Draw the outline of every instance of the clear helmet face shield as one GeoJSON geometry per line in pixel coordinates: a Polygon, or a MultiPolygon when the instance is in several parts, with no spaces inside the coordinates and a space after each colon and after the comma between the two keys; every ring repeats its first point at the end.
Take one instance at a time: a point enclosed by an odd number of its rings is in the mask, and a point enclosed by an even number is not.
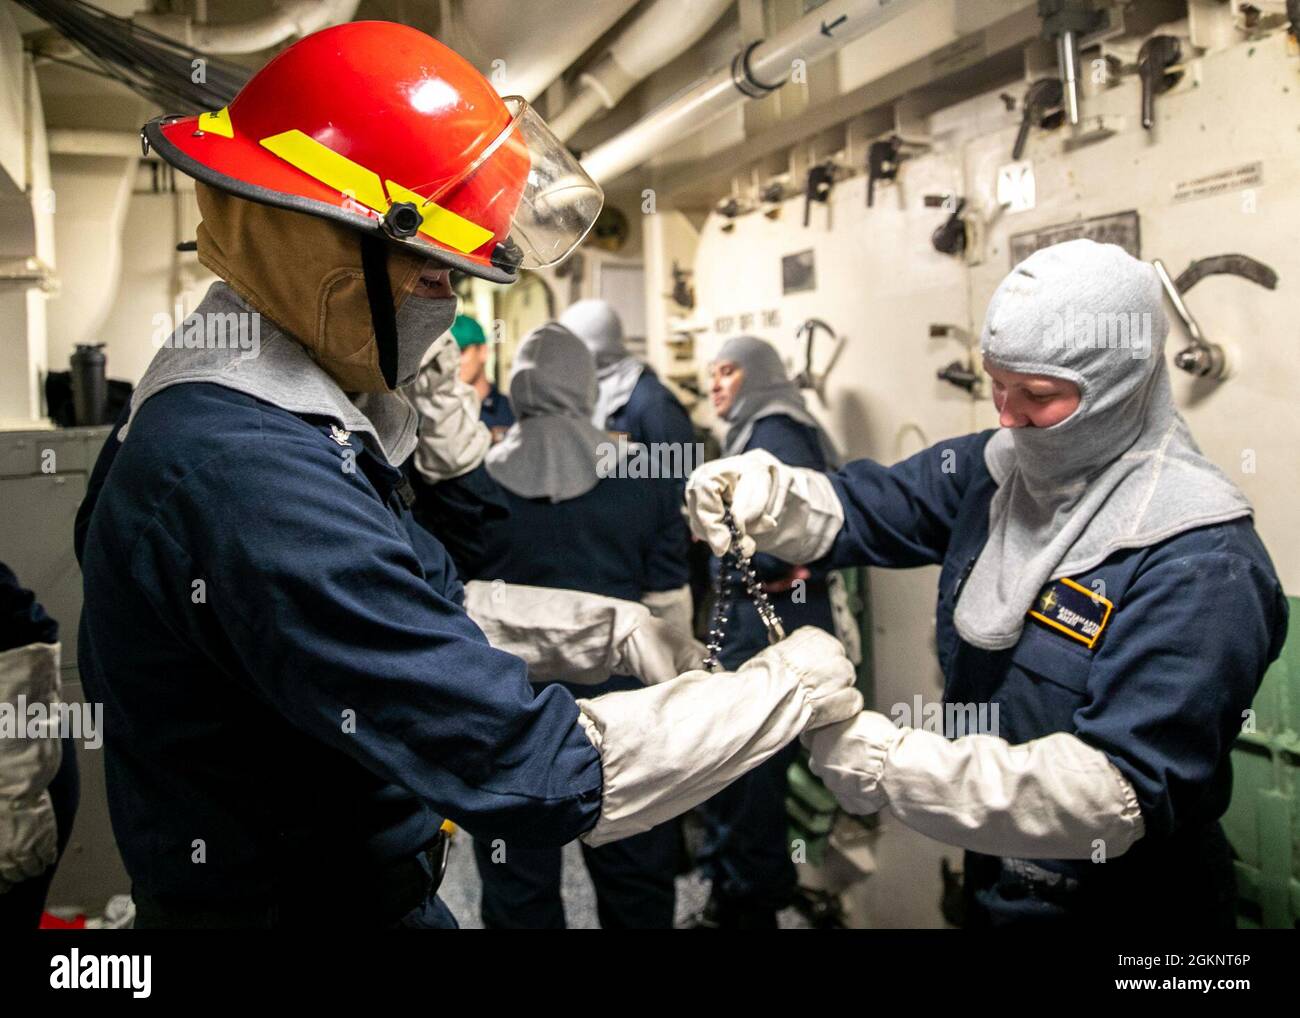
{"type": "Polygon", "coordinates": [[[423,217],[437,218],[442,209],[456,208],[484,229],[484,249],[494,265],[507,270],[543,268],[560,262],[577,247],[593,226],[603,206],[603,192],[527,101],[515,95],[503,99],[511,114],[510,122],[476,154],[455,177],[412,188],[412,200],[423,217]]]}

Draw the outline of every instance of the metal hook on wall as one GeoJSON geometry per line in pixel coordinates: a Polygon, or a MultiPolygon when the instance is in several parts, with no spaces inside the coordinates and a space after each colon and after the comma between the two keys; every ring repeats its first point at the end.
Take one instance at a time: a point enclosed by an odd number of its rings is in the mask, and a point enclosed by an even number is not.
{"type": "Polygon", "coordinates": [[[822,319],[813,317],[805,320],[798,329],[796,339],[805,342],[805,361],[803,370],[795,376],[794,381],[799,388],[813,390],[824,403],[826,397],[824,388],[826,380],[838,359],[845,344],[845,337],[838,335],[832,327],[822,319]],[[815,335],[819,329],[824,331],[831,337],[835,344],[824,371],[819,374],[813,372],[813,358],[815,335]]]}

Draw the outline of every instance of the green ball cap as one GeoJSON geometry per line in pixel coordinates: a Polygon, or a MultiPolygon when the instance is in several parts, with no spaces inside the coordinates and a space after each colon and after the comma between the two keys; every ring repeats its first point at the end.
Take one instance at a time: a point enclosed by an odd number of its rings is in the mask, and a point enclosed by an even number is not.
{"type": "Polygon", "coordinates": [[[455,319],[451,328],[452,335],[460,349],[464,349],[470,346],[486,344],[486,336],[482,328],[474,318],[464,315],[458,315],[455,319]]]}

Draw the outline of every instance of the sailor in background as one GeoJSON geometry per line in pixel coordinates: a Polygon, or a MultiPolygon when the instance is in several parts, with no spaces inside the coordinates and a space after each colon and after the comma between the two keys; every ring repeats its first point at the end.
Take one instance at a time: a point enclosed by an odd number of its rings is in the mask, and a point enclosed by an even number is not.
{"type": "MultiPolygon", "coordinates": [[[[456,552],[457,571],[468,580],[570,589],[636,602],[681,588],[686,582],[685,550],[689,539],[676,484],[670,479],[632,476],[617,468],[617,445],[590,421],[596,390],[596,365],[585,345],[561,325],[551,323],[531,332],[517,350],[509,389],[519,419],[487,456],[484,469],[456,484],[478,483],[484,503],[501,502],[502,512],[449,520],[439,528],[456,552]]],[[[641,834],[599,848],[582,847],[594,888],[602,928],[672,928],[679,840],[678,823],[669,821],[641,834]]],[[[481,912],[486,926],[500,928],[564,928],[565,916],[561,893],[561,849],[526,848],[488,833],[474,837],[474,848],[483,887],[481,912]]],[[[576,695],[593,696],[640,686],[634,677],[618,675],[595,687],[570,687],[576,695]]],[[[680,630],[682,640],[690,641],[689,629],[680,630]]],[[[695,643],[699,660],[705,648],[695,643]]]]}
{"type": "MultiPolygon", "coordinates": [[[[559,322],[582,340],[594,356],[599,390],[590,416],[593,424],[613,437],[626,436],[626,442],[657,448],[661,474],[674,473],[673,479],[680,502],[690,470],[699,465],[694,427],[683,405],[649,366],[626,350],[623,323],[612,305],[598,298],[575,302],[561,314],[559,322]]],[[[645,602],[655,614],[681,628],[692,628],[696,595],[704,589],[706,558],[702,553],[692,556],[689,542],[682,547],[668,534],[661,553],[665,556],[681,556],[687,578],[677,590],[650,593],[645,602]]]]}
{"type": "MultiPolygon", "coordinates": [[[[793,743],[761,767],[740,779],[700,808],[707,832],[699,855],[702,871],[712,879],[711,897],[700,921],[702,926],[722,928],[768,928],[776,926],[776,912],[790,904],[796,887],[796,873],[788,840],[785,805],[787,772],[799,749],[793,743]]],[[[830,441],[806,407],[799,389],[791,382],[776,350],[768,343],[752,336],[737,336],[724,342],[711,366],[711,396],[716,414],[728,425],[722,449],[729,456],[748,453],[793,467],[822,471],[837,465],[837,455],[830,441]]],[[[752,562],[779,617],[787,627],[812,626],[835,633],[827,568],[808,569],[801,561],[760,554],[752,562]]],[[[724,668],[746,659],[768,644],[767,633],[755,608],[742,593],[731,601],[726,632],[719,656],[724,668]]],[[[722,567],[719,558],[710,563],[713,576],[722,567]]]]}
{"type": "Polygon", "coordinates": [[[451,332],[461,352],[460,380],[474,388],[480,400],[480,418],[490,431],[494,442],[498,442],[515,419],[510,401],[491,380],[487,373],[488,349],[486,334],[475,318],[459,313],[452,325],[451,332]]]}
{"type": "Polygon", "coordinates": [[[647,445],[654,443],[675,443],[686,445],[694,442],[694,430],[683,406],[649,366],[626,350],[623,323],[612,305],[600,298],[577,301],[561,314],[559,322],[582,340],[595,357],[599,392],[590,418],[596,427],[609,432],[626,434],[632,441],[647,445]]]}

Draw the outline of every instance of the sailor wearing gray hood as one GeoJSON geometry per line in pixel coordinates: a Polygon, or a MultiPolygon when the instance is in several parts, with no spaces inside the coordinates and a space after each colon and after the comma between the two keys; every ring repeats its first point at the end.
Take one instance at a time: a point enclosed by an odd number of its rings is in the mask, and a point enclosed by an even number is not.
{"type": "MultiPolygon", "coordinates": [[[[777,912],[792,902],[798,879],[788,839],[786,810],[787,772],[799,749],[793,742],[780,753],[731,785],[700,808],[705,830],[698,856],[702,870],[711,880],[711,896],[699,921],[704,928],[774,928],[777,912]]],[[[831,442],[807,408],[798,386],[791,381],[776,349],[760,338],[741,334],[724,341],[711,365],[711,398],[715,412],[728,426],[723,443],[724,453],[762,455],[785,466],[819,471],[833,468],[840,461],[831,442]]],[[[759,553],[751,562],[785,626],[812,626],[835,634],[831,581],[827,568],[810,570],[799,560],[759,553]]],[[[747,659],[767,645],[768,635],[755,606],[742,596],[731,601],[719,657],[726,668],[747,659]]],[[[709,564],[715,578],[722,563],[714,557],[709,564]]]]}
{"type": "Polygon", "coordinates": [[[590,417],[600,430],[626,433],[631,441],[644,444],[667,443],[689,445],[694,442],[694,431],[685,409],[650,367],[626,349],[623,322],[611,304],[599,298],[577,301],[564,311],[558,321],[582,340],[595,358],[599,391],[590,417]]]}
{"type": "Polygon", "coordinates": [[[997,732],[934,732],[899,726],[872,710],[809,737],[813,766],[846,810],[862,815],[887,809],[906,826],[965,850],[966,925],[1042,924],[1223,927],[1235,924],[1233,864],[1220,822],[1233,792],[1229,753],[1269,663],[1279,655],[1287,627],[1286,601],[1243,492],[1201,453],[1173,402],[1163,349],[1167,326],[1156,272],[1118,247],[1079,240],[1038,251],[1014,269],[990,300],[981,347],[1002,427],[947,440],[891,467],[861,459],[832,474],[792,468],[758,451],[717,461],[696,471],[687,487],[692,529],[721,553],[731,540],[720,514],[727,497],[747,548],[818,566],[941,567],[935,625],[945,704],[996,706],[997,732]]]}
{"type": "MultiPolygon", "coordinates": [[[[645,447],[658,472],[669,471],[674,478],[677,497],[680,502],[688,473],[701,459],[695,459],[695,431],[685,407],[649,366],[626,348],[623,321],[610,303],[600,299],[583,299],[573,304],[560,315],[559,323],[581,339],[595,359],[598,392],[590,416],[596,428],[645,447]]],[[[693,616],[692,589],[685,584],[676,590],[652,593],[644,602],[656,615],[682,627],[689,627],[693,616]]],[[[674,531],[666,535],[660,555],[696,566],[697,587],[703,582],[702,560],[689,554],[688,542],[677,542],[674,531]]]]}
{"type": "MultiPolygon", "coordinates": [[[[597,388],[595,361],[583,343],[561,324],[549,323],[528,334],[516,352],[509,395],[518,419],[485,458],[486,477],[477,477],[480,501],[503,509],[460,527],[473,533],[456,542],[459,569],[467,578],[547,588],[564,588],[636,602],[650,594],[680,589],[687,581],[683,551],[689,537],[680,511],[679,486],[669,479],[641,478],[609,467],[611,438],[590,421],[597,388]]],[[[668,928],[672,927],[678,834],[676,822],[671,821],[607,846],[582,848],[595,887],[600,921],[603,928],[668,928]]],[[[475,836],[475,852],[483,884],[482,915],[488,927],[561,928],[566,924],[561,893],[561,849],[495,844],[493,837],[475,836]]],[[[639,688],[640,680],[617,675],[599,686],[569,686],[578,697],[639,688]]]]}

